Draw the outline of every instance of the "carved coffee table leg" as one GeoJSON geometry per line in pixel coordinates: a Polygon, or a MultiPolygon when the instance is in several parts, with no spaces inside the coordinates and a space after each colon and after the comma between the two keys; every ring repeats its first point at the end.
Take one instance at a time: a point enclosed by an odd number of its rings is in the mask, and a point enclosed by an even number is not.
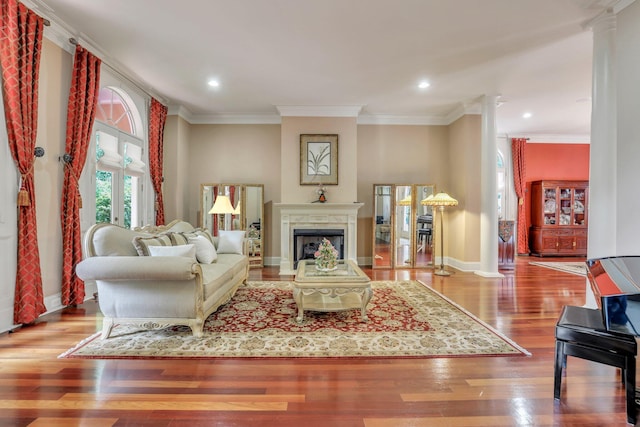
{"type": "Polygon", "coordinates": [[[362,295],[362,302],[361,311],[362,319],[365,323],[369,320],[367,315],[366,312],[366,308],[372,297],[373,292],[370,286],[367,286],[364,290],[364,291],[362,295]]]}
{"type": "Polygon", "coordinates": [[[301,290],[297,288],[294,288],[293,292],[293,296],[297,306],[298,310],[298,314],[296,318],[297,323],[301,323],[303,320],[304,315],[303,304],[303,298],[301,290]]]}

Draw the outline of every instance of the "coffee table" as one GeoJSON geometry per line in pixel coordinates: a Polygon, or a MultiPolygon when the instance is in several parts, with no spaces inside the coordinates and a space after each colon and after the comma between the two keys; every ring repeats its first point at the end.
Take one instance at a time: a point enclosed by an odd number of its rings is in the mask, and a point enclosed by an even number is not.
{"type": "Polygon", "coordinates": [[[368,320],[366,308],[373,294],[369,278],[353,260],[340,261],[336,270],[332,271],[321,271],[316,269],[314,260],[299,260],[293,287],[293,296],[298,309],[297,322],[302,322],[304,317],[304,310],[326,312],[342,311],[354,309],[360,309],[363,322],[368,320]]]}

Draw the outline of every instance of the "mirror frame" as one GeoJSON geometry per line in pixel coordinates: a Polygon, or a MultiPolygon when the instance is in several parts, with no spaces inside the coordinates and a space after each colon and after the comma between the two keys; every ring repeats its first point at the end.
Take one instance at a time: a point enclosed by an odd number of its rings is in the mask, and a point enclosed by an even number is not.
{"type": "MultiPolygon", "coordinates": [[[[258,184],[217,183],[202,183],[200,186],[200,226],[209,230],[213,234],[213,226],[208,224],[209,211],[213,205],[214,201],[206,197],[209,188],[218,187],[236,187],[240,189],[240,196],[237,203],[240,203],[239,223],[237,229],[248,231],[246,237],[250,239],[249,250],[250,267],[262,267],[264,264],[264,206],[264,184],[258,184]],[[249,201],[247,195],[247,190],[256,187],[259,191],[259,199],[258,206],[251,210],[258,214],[258,221],[260,225],[258,238],[249,237],[249,229],[250,225],[247,216],[249,201]]],[[[257,222],[252,219],[252,223],[257,222]]]]}
{"type": "Polygon", "coordinates": [[[431,207],[424,209],[420,202],[423,198],[423,194],[419,190],[430,186],[432,194],[436,194],[436,186],[432,184],[373,184],[372,238],[371,258],[372,269],[397,269],[420,268],[434,268],[434,246],[435,242],[433,225],[434,213],[431,207]],[[390,257],[389,261],[376,266],[376,252],[378,225],[378,191],[379,187],[389,187],[390,191],[390,240],[389,245],[390,257]],[[398,259],[398,245],[396,241],[398,234],[398,228],[401,220],[397,214],[399,203],[397,192],[398,187],[410,187],[408,193],[411,197],[410,212],[410,229],[406,234],[409,238],[408,248],[409,256],[405,259],[398,259]],[[423,243],[429,247],[421,246],[418,236],[418,218],[423,212],[431,213],[431,234],[430,239],[423,243]],[[418,263],[417,250],[431,253],[430,259],[424,263],[418,263]]]}

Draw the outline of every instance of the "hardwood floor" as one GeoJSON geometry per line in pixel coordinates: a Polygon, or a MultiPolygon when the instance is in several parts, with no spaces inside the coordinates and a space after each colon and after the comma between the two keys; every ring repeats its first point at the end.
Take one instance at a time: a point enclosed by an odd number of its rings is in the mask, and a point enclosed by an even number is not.
{"type": "MultiPolygon", "coordinates": [[[[374,280],[397,279],[418,279],[452,299],[533,353],[531,357],[478,357],[474,358],[303,360],[96,360],[56,359],[59,354],[102,327],[97,305],[94,301],[45,316],[40,322],[0,336],[0,426],[249,426],[364,426],[368,427],[427,426],[626,426],[624,393],[619,374],[614,368],[570,357],[563,385],[563,402],[553,402],[554,325],[562,306],[584,304],[586,278],[529,265],[530,257],[520,257],[515,272],[505,272],[505,278],[491,279],[460,271],[449,277],[434,277],[429,270],[364,270],[374,280]]],[[[251,271],[252,280],[283,280],[275,266],[251,271]]]]}

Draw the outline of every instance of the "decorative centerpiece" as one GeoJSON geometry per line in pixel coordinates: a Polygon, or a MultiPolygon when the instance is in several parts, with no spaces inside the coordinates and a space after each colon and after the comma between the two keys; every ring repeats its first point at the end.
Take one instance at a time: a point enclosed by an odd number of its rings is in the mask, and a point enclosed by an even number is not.
{"type": "Polygon", "coordinates": [[[338,259],[338,252],[327,238],[323,238],[323,239],[314,255],[315,259],[316,269],[320,271],[332,271],[337,269],[338,259]]]}
{"type": "Polygon", "coordinates": [[[316,191],[318,198],[315,202],[324,203],[327,201],[326,197],[327,189],[325,186],[319,185],[317,190],[316,191]]]}

